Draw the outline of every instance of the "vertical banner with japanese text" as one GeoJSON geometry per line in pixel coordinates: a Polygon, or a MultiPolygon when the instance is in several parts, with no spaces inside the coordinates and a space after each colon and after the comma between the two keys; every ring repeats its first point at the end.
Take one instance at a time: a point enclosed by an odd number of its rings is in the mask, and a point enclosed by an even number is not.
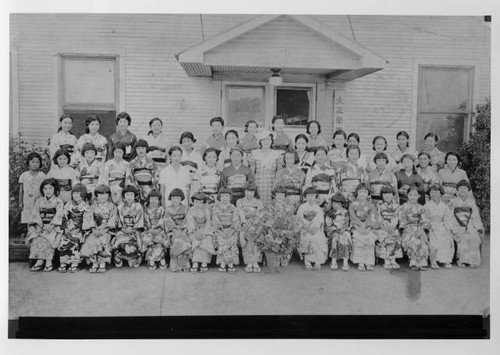
{"type": "Polygon", "coordinates": [[[333,114],[334,120],[334,130],[338,130],[340,129],[344,130],[345,125],[344,120],[345,122],[345,99],[346,95],[345,90],[334,89],[333,94],[333,104],[334,116],[333,114]]]}

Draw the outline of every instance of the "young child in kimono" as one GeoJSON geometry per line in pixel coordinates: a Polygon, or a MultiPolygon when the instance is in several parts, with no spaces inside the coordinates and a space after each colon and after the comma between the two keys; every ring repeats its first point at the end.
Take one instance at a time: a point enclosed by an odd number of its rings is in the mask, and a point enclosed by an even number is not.
{"type": "Polygon", "coordinates": [[[112,254],[111,239],[115,234],[117,218],[117,209],[115,204],[111,202],[110,197],[112,193],[108,185],[101,184],[96,187],[94,191],[95,201],[91,207],[92,226],[90,234],[86,238],[80,250],[81,254],[86,260],[87,264],[91,264],[90,273],[104,273],[106,270],[106,265],[111,263],[112,254]]]}
{"type": "Polygon", "coordinates": [[[165,209],[161,204],[161,194],[156,190],[152,190],[148,195],[146,202],[144,214],[145,231],[142,240],[143,252],[145,252],[145,259],[147,262],[150,270],[157,270],[157,262],[159,265],[160,269],[165,270],[167,267],[167,262],[165,258],[167,250],[169,246],[169,239],[166,234],[164,226],[165,209]]]}
{"type": "Polygon", "coordinates": [[[187,230],[187,223],[186,219],[188,211],[188,207],[181,202],[186,198],[183,191],[179,188],[175,188],[170,193],[168,198],[171,203],[166,209],[164,222],[167,235],[170,239],[170,268],[171,272],[186,271],[190,269],[191,250],[192,246],[187,230]]]}
{"type": "Polygon", "coordinates": [[[31,217],[33,207],[36,199],[40,197],[40,185],[46,178],[46,176],[40,169],[42,165],[42,157],[36,152],[30,152],[26,160],[26,163],[28,170],[22,173],[19,178],[19,207],[22,211],[21,216],[21,223],[23,226],[23,230],[31,217]]]}
{"type": "Polygon", "coordinates": [[[480,248],[484,234],[484,227],[481,221],[478,208],[470,193],[471,188],[470,183],[466,180],[462,180],[457,185],[457,190],[458,196],[451,200],[450,205],[455,218],[453,219],[450,227],[453,237],[457,244],[457,266],[462,267],[468,266],[474,268],[479,267],[481,261],[480,248]]]}
{"type": "Polygon", "coordinates": [[[82,158],[78,167],[80,178],[80,183],[85,186],[88,194],[86,200],[87,198],[89,202],[93,196],[93,193],[98,183],[98,180],[102,171],[103,163],[96,158],[97,150],[95,146],[91,143],[85,143],[81,150],[82,158]]]}
{"type": "Polygon", "coordinates": [[[306,269],[312,269],[317,270],[321,269],[321,265],[326,262],[328,251],[328,246],[326,237],[324,233],[324,214],[322,209],[317,203],[318,193],[314,188],[310,187],[305,190],[303,195],[305,202],[298,207],[297,216],[298,222],[305,228],[301,235],[299,248],[299,252],[304,255],[304,262],[306,269]]]}
{"type": "Polygon", "coordinates": [[[378,154],[383,153],[386,157],[386,167],[389,172],[393,173],[397,171],[397,164],[395,160],[389,155],[385,152],[387,149],[387,141],[385,137],[381,136],[375,136],[372,142],[372,147],[374,154],[372,159],[368,159],[367,164],[367,171],[370,172],[374,170],[377,166],[375,156],[378,154]]]}
{"type": "Polygon", "coordinates": [[[197,180],[200,186],[193,189],[198,191],[204,193],[206,197],[206,201],[209,206],[213,205],[217,199],[217,195],[221,180],[222,172],[217,166],[218,152],[215,148],[209,148],[204,151],[203,156],[204,163],[198,171],[198,175],[199,175],[197,180]]]}
{"type": "Polygon", "coordinates": [[[40,192],[41,196],[35,202],[30,220],[28,222],[28,233],[26,239],[26,243],[30,250],[29,258],[36,260],[35,264],[29,269],[32,271],[38,271],[43,270],[49,272],[54,268],[52,263],[55,249],[60,245],[62,231],[61,228],[63,213],[63,203],[57,196],[59,192],[57,181],[53,179],[45,179],[40,186],[40,192]],[[43,267],[45,262],[45,268],[43,267]]]}
{"type": "Polygon", "coordinates": [[[302,188],[305,182],[306,176],[302,169],[297,165],[299,162],[299,156],[297,152],[293,150],[288,150],[283,157],[285,167],[277,171],[277,172],[274,184],[274,189],[280,186],[285,188],[287,198],[297,209],[301,202],[301,194],[302,188]]]}
{"type": "Polygon", "coordinates": [[[115,237],[112,241],[112,245],[114,249],[114,262],[116,267],[121,267],[123,264],[123,260],[127,260],[129,267],[139,267],[143,259],[142,250],[142,233],[144,229],[144,214],[142,205],[137,200],[139,197],[139,192],[133,185],[126,185],[122,192],[123,202],[117,207],[117,232],[115,237]]]}
{"type": "Polygon", "coordinates": [[[325,213],[325,229],[327,237],[331,240],[331,247],[329,255],[332,258],[330,266],[332,270],[338,269],[338,262],[341,258],[343,262],[342,269],[344,271],[349,271],[349,260],[352,249],[352,239],[350,231],[350,222],[348,210],[345,207],[347,202],[344,196],[339,191],[336,194],[332,196],[330,209],[325,213]]]}
{"type": "Polygon", "coordinates": [[[246,266],[245,271],[249,273],[253,271],[257,273],[261,271],[259,264],[262,260],[262,253],[257,246],[254,241],[257,236],[246,233],[246,226],[251,225],[256,223],[259,214],[265,208],[261,200],[255,197],[257,189],[256,184],[248,184],[245,189],[245,197],[238,200],[236,206],[240,214],[240,217],[242,224],[240,235],[240,244],[242,249],[243,259],[246,266]]]}
{"type": "MultiPolygon", "coordinates": [[[[379,152],[375,154],[373,159],[375,166],[373,170],[368,174],[368,183],[369,181],[371,199],[376,205],[382,202],[381,189],[385,186],[389,186],[395,191],[397,191],[397,180],[393,172],[388,168],[387,164],[389,160],[388,156],[384,152],[379,152]]],[[[398,200],[398,196],[396,192],[396,201],[398,200]]]]}
{"type": "Polygon", "coordinates": [[[366,183],[368,180],[368,176],[364,168],[359,165],[359,160],[361,153],[359,146],[349,146],[346,150],[347,161],[336,173],[336,182],[339,190],[344,196],[348,202],[348,203],[354,200],[353,194],[357,187],[361,183],[366,183]]]}
{"type": "Polygon", "coordinates": [[[238,234],[241,224],[237,208],[231,204],[232,194],[230,189],[226,188],[222,188],[219,193],[219,202],[214,205],[212,211],[212,225],[214,230],[215,244],[217,251],[217,257],[216,262],[219,266],[219,272],[226,272],[226,266],[229,273],[237,272],[234,266],[239,264],[238,234]]]}
{"type": "Polygon", "coordinates": [[[450,231],[450,224],[452,216],[451,210],[446,203],[442,202],[443,189],[440,185],[434,184],[429,187],[430,200],[425,204],[426,212],[430,220],[429,242],[431,269],[439,269],[439,263],[443,264],[443,268],[452,269],[452,262],[454,254],[454,242],[453,237],[450,231]]]}
{"type": "Polygon", "coordinates": [[[139,190],[139,198],[141,203],[145,202],[149,193],[153,190],[157,188],[158,174],[156,163],[149,157],[147,155],[149,148],[148,142],[140,138],[134,146],[134,154],[137,156],[132,160],[131,160],[127,168],[125,180],[125,184],[131,185],[135,187],[139,190]]]}
{"type": "Polygon", "coordinates": [[[58,149],[55,153],[53,160],[53,164],[50,170],[47,175],[47,178],[53,178],[57,181],[59,188],[60,192],[58,197],[65,203],[69,202],[71,200],[72,190],[72,186],[78,183],[79,177],[78,171],[69,165],[70,155],[68,151],[58,149]]]}
{"type": "Polygon", "coordinates": [[[213,244],[213,235],[211,225],[211,216],[210,209],[205,203],[207,196],[201,192],[197,192],[192,196],[193,206],[189,209],[186,217],[187,223],[188,234],[191,239],[192,247],[192,263],[191,272],[195,273],[199,271],[199,272],[203,273],[208,271],[208,264],[211,262],[212,256],[216,254],[213,244]]]}
{"type": "Polygon", "coordinates": [[[429,256],[429,242],[425,230],[430,228],[430,224],[428,218],[425,208],[418,201],[420,195],[419,188],[415,186],[411,186],[407,192],[408,201],[401,206],[399,214],[399,227],[403,230],[402,235],[402,247],[409,259],[409,265],[411,270],[418,271],[427,271],[428,260],[429,256]]]}
{"type": "Polygon", "coordinates": [[[374,231],[377,237],[377,240],[375,248],[375,253],[378,258],[384,259],[384,269],[399,269],[400,265],[395,260],[402,257],[401,240],[398,227],[399,219],[399,206],[394,188],[389,186],[383,186],[380,191],[380,193],[382,200],[377,206],[380,217],[379,222],[379,228],[374,231]]]}
{"type": "MultiPolygon", "coordinates": [[[[467,174],[465,171],[459,168],[460,158],[458,154],[454,152],[447,152],[445,158],[445,165],[438,173],[440,182],[443,188],[444,194],[442,197],[443,203],[444,201],[447,205],[451,199],[457,196],[457,184],[462,180],[469,181],[467,174]]],[[[472,197],[472,194],[469,195],[472,197]]]]}
{"type": "MultiPolygon", "coordinates": [[[[231,165],[231,160],[230,155],[231,149],[239,144],[239,136],[236,130],[231,129],[226,132],[224,136],[225,140],[225,146],[220,152],[218,158],[217,167],[221,170],[231,165]]],[[[245,160],[246,154],[244,154],[244,164],[246,159],[245,160]]]]}
{"type": "Polygon", "coordinates": [[[102,169],[99,180],[99,185],[104,185],[109,186],[111,193],[111,199],[114,204],[117,205],[122,201],[122,190],[125,184],[125,176],[129,162],[123,159],[126,147],[125,144],[120,142],[112,147],[112,154],[113,158],[105,162],[102,169]]]}
{"type": "MultiPolygon", "coordinates": [[[[277,219],[284,215],[290,216],[294,216],[297,209],[294,204],[292,199],[291,201],[287,195],[288,193],[288,189],[282,186],[277,186],[273,191],[272,195],[273,199],[272,203],[265,213],[269,213],[277,219]]],[[[289,253],[281,256],[277,254],[276,265],[285,267],[288,265],[293,253],[294,249],[293,247],[289,252],[289,253]]],[[[287,231],[290,229],[286,229],[287,231]]]]}
{"type": "Polygon", "coordinates": [[[62,273],[66,273],[68,269],[68,264],[70,264],[69,271],[74,272],[78,270],[78,266],[81,261],[80,247],[92,225],[92,219],[90,211],[90,207],[86,201],[87,197],[87,188],[82,184],[75,184],[72,189],[72,201],[68,202],[64,207],[63,228],[63,232],[60,244],[58,248],[60,265],[58,271],[62,273]]]}
{"type": "Polygon", "coordinates": [[[352,227],[353,250],[351,259],[353,263],[358,263],[358,270],[363,271],[367,270],[372,272],[375,262],[375,246],[376,236],[373,230],[378,227],[378,212],[373,202],[368,199],[370,191],[367,185],[360,183],[356,188],[353,195],[355,199],[349,206],[349,211],[352,227]]]}

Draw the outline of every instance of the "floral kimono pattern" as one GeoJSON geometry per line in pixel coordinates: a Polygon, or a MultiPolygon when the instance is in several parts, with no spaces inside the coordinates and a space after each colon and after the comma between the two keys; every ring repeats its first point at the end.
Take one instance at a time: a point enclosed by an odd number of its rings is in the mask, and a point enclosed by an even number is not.
{"type": "Polygon", "coordinates": [[[352,232],[353,250],[351,258],[352,262],[361,264],[374,265],[375,263],[375,242],[377,237],[373,230],[373,229],[378,227],[378,212],[373,202],[369,201],[362,202],[355,200],[349,205],[349,211],[352,227],[352,232]]]}
{"type": "Polygon", "coordinates": [[[80,156],[79,152],[76,148],[78,143],[76,138],[73,134],[69,133],[64,133],[63,131],[59,131],[50,138],[50,143],[49,147],[51,160],[53,159],[57,150],[60,149],[68,152],[70,156],[70,160],[68,163],[70,166],[75,167],[79,164],[80,156]]]}
{"type": "Polygon", "coordinates": [[[236,206],[240,214],[240,217],[242,224],[240,235],[240,243],[242,250],[243,258],[246,265],[253,263],[262,262],[262,253],[253,240],[258,236],[248,234],[245,227],[251,224],[258,223],[258,214],[261,213],[264,207],[263,203],[258,199],[254,198],[250,200],[243,198],[237,201],[236,206]]]}
{"type": "Polygon", "coordinates": [[[399,219],[399,203],[392,201],[390,203],[383,201],[377,206],[380,217],[378,229],[374,230],[374,232],[377,237],[377,242],[375,248],[375,252],[376,256],[383,259],[394,258],[402,258],[401,242],[401,238],[398,227],[399,219]]]}
{"type": "Polygon", "coordinates": [[[426,212],[430,220],[429,242],[430,258],[431,263],[441,262],[442,263],[452,263],[455,249],[453,237],[450,231],[450,226],[451,218],[453,218],[451,209],[445,203],[441,201],[437,204],[431,200],[425,204],[426,212]]]}
{"type": "Polygon", "coordinates": [[[182,204],[176,207],[172,205],[166,208],[165,217],[165,228],[167,232],[167,236],[171,239],[170,246],[171,244],[170,253],[170,270],[174,272],[187,269],[190,267],[191,250],[191,240],[187,232],[186,217],[188,211],[188,207],[182,204]]]}
{"type": "Polygon", "coordinates": [[[112,250],[111,243],[111,239],[115,232],[117,219],[117,207],[110,201],[100,202],[96,200],[91,207],[92,228],[91,232],[87,237],[81,248],[80,252],[83,257],[85,257],[87,264],[94,264],[111,263],[112,250]]]}
{"type": "Polygon", "coordinates": [[[286,196],[291,203],[293,203],[297,209],[301,202],[301,192],[305,182],[306,176],[302,169],[296,166],[291,169],[285,167],[277,172],[275,181],[274,185],[274,189],[278,187],[284,187],[286,191],[286,196]]]}
{"type": "MultiPolygon", "coordinates": [[[[463,169],[456,168],[452,171],[446,166],[441,169],[438,174],[440,181],[444,190],[444,194],[442,198],[443,202],[448,203],[453,198],[457,197],[457,184],[462,180],[470,181],[469,180],[466,173],[463,169]]],[[[472,193],[469,194],[472,196],[472,193]]]]}
{"type": "Polygon", "coordinates": [[[200,169],[199,173],[198,182],[200,186],[199,191],[204,193],[207,197],[207,204],[210,205],[214,204],[217,198],[217,194],[219,189],[222,173],[217,167],[210,168],[205,165],[200,169]]]}
{"type": "Polygon", "coordinates": [[[213,206],[212,215],[212,224],[214,231],[215,243],[217,247],[217,257],[216,262],[218,265],[225,264],[239,265],[238,238],[238,234],[240,223],[239,213],[236,207],[231,204],[225,204],[218,202],[213,206]]]}
{"type": "Polygon", "coordinates": [[[25,171],[27,172],[23,172],[19,178],[19,184],[23,184],[23,209],[21,215],[21,223],[28,223],[29,219],[31,218],[32,212],[36,199],[40,197],[40,186],[42,182],[46,179],[46,175],[42,172],[38,171],[36,175],[32,175],[29,171],[25,171]]]}
{"type": "Polygon", "coordinates": [[[242,164],[236,169],[232,163],[229,167],[223,169],[221,179],[221,186],[229,188],[232,192],[231,204],[235,205],[238,199],[244,197],[244,189],[247,183],[254,183],[254,176],[250,168],[242,164]]]}
{"type": "Polygon", "coordinates": [[[127,169],[129,162],[125,160],[117,161],[113,158],[105,163],[103,166],[98,184],[104,184],[109,186],[111,191],[111,198],[113,202],[117,205],[122,201],[122,190],[124,186],[125,182],[125,177],[127,169]]]}
{"type": "Polygon", "coordinates": [[[457,264],[469,264],[472,266],[479,266],[481,262],[480,247],[482,240],[479,231],[484,231],[484,227],[481,221],[478,208],[474,200],[469,197],[465,200],[460,197],[457,197],[451,200],[450,204],[454,218],[451,219],[450,227],[453,237],[457,244],[457,264]]]}
{"type": "Polygon", "coordinates": [[[211,216],[209,206],[202,206],[201,208],[195,207],[190,208],[187,214],[187,224],[188,234],[191,240],[192,246],[192,262],[201,263],[205,263],[207,264],[211,262],[212,256],[216,254],[213,244],[213,233],[211,227],[211,216]]]}
{"type": "Polygon", "coordinates": [[[78,140],[77,146],[80,153],[85,143],[92,143],[95,147],[97,151],[96,155],[96,159],[100,162],[104,163],[106,161],[107,153],[108,142],[105,137],[98,133],[93,136],[89,133],[88,133],[81,136],[78,140]]]}
{"type": "Polygon", "coordinates": [[[426,211],[423,205],[407,203],[401,206],[399,216],[400,229],[403,229],[402,236],[402,245],[403,249],[408,256],[410,263],[410,267],[425,267],[428,265],[429,251],[429,243],[427,235],[424,229],[428,229],[430,225],[426,211]]]}
{"type": "Polygon", "coordinates": [[[127,184],[133,185],[139,189],[141,203],[147,199],[148,194],[157,187],[158,173],[156,165],[154,161],[150,158],[146,156],[143,160],[138,157],[134,158],[129,164],[127,168],[126,173],[125,183],[127,184]]]}
{"type": "Polygon", "coordinates": [[[306,265],[313,263],[320,265],[326,262],[328,251],[328,246],[326,237],[324,233],[324,214],[322,208],[315,204],[312,207],[308,202],[304,203],[298,208],[297,215],[298,222],[305,228],[301,233],[299,252],[304,255],[304,261],[306,265]]]}
{"type": "Polygon", "coordinates": [[[344,208],[340,208],[336,209],[332,207],[329,211],[326,212],[325,221],[325,228],[326,234],[331,243],[331,247],[329,255],[332,259],[332,264],[340,259],[349,259],[352,252],[352,239],[350,231],[350,222],[348,210],[344,208]]]}
{"type": "Polygon", "coordinates": [[[306,151],[305,150],[301,157],[299,152],[299,162],[297,165],[304,173],[307,177],[308,172],[314,164],[315,160],[314,154],[306,151]]]}
{"type": "Polygon", "coordinates": [[[130,266],[140,265],[142,261],[142,252],[143,248],[142,243],[142,233],[144,229],[144,215],[143,208],[140,203],[134,202],[130,205],[124,201],[117,207],[117,227],[118,231],[112,241],[112,245],[114,249],[115,259],[122,260],[127,260],[130,266]]]}
{"type": "Polygon", "coordinates": [[[92,216],[90,212],[90,206],[84,201],[80,201],[77,205],[74,201],[70,201],[64,206],[63,229],[64,233],[62,235],[61,242],[58,248],[59,252],[60,264],[79,264],[82,258],[80,252],[80,248],[86,234],[90,229],[92,225],[92,216]]]}
{"type": "Polygon", "coordinates": [[[368,180],[368,176],[364,168],[360,167],[357,163],[353,164],[347,161],[344,166],[339,170],[337,171],[336,178],[337,185],[339,190],[349,202],[354,200],[353,194],[360,182],[361,183],[366,183],[368,180]]]}
{"type": "Polygon", "coordinates": [[[145,231],[142,236],[142,252],[145,252],[145,259],[149,262],[158,262],[164,259],[167,249],[170,245],[167,235],[164,228],[164,222],[165,210],[163,206],[159,206],[155,208],[146,207],[144,217],[145,231]]]}
{"type": "Polygon", "coordinates": [[[323,209],[333,194],[337,192],[337,189],[335,181],[335,170],[328,165],[324,165],[320,167],[318,164],[314,164],[312,168],[309,171],[306,177],[306,181],[303,187],[313,187],[317,190],[318,194],[318,206],[319,204],[323,209]]]}
{"type": "Polygon", "coordinates": [[[64,208],[63,203],[59,198],[53,196],[49,199],[42,197],[36,199],[32,212],[31,218],[28,222],[28,233],[26,239],[26,243],[30,249],[29,259],[49,260],[53,259],[55,249],[59,246],[61,240],[62,230],[61,228],[64,208]],[[48,225],[54,226],[51,231],[47,230],[48,225]]]}
{"type": "Polygon", "coordinates": [[[60,188],[60,192],[58,197],[65,203],[71,201],[72,186],[78,183],[78,171],[70,166],[68,165],[61,168],[54,164],[51,168],[47,175],[47,178],[54,178],[57,182],[60,188]]]}
{"type": "Polygon", "coordinates": [[[397,180],[394,174],[386,167],[382,172],[377,169],[372,170],[368,175],[368,181],[370,188],[370,193],[372,201],[378,204],[382,201],[381,190],[382,186],[388,186],[392,188],[396,195],[396,199],[398,199],[397,190],[397,180]]]}
{"type": "Polygon", "coordinates": [[[348,160],[346,154],[346,147],[341,150],[336,148],[332,148],[328,153],[328,158],[330,167],[331,165],[337,172],[341,169],[346,165],[348,160]]]}
{"type": "Polygon", "coordinates": [[[155,138],[152,133],[149,133],[145,139],[148,143],[149,147],[149,152],[147,153],[148,157],[152,159],[155,163],[159,172],[168,165],[168,152],[170,145],[167,135],[165,133],[161,133],[155,138]]]}
{"type": "Polygon", "coordinates": [[[80,182],[87,187],[87,193],[93,197],[93,193],[98,182],[101,172],[103,165],[103,163],[96,159],[95,159],[89,164],[85,158],[81,160],[78,168],[80,177],[80,182]]]}

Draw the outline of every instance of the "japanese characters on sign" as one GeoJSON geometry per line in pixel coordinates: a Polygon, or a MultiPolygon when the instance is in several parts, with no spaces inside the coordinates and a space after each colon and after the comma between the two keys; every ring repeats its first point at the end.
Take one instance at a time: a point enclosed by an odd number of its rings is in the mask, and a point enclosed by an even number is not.
{"type": "Polygon", "coordinates": [[[334,130],[344,129],[345,111],[345,90],[334,90],[333,95],[334,126],[334,130]]]}

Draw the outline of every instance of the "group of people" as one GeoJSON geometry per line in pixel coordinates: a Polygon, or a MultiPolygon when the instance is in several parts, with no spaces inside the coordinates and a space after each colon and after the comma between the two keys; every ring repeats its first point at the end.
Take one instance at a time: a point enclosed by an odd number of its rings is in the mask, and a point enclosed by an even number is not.
{"type": "MultiPolygon", "coordinates": [[[[373,152],[368,158],[359,148],[360,135],[337,130],[333,135],[333,145],[329,146],[321,135],[321,124],[317,121],[309,121],[305,133],[298,134],[293,141],[284,131],[286,121],[278,115],[272,119],[272,131],[261,127],[253,120],[246,122],[243,138],[235,129],[224,130],[224,121],[220,116],[210,119],[211,134],[199,153],[194,147],[196,140],[192,132],[182,132],[178,145],[171,145],[166,135],[160,117],[149,120],[150,131],[144,139],[139,139],[129,131],[131,116],[122,111],[116,118],[116,131],[108,139],[99,133],[101,119],[96,115],[87,116],[86,122],[87,132],[77,139],[71,132],[74,120],[68,115],[60,116],[60,129],[50,140],[50,152],[53,163],[47,176],[41,170],[42,157],[34,151],[27,156],[27,171],[20,176],[20,204],[23,209],[21,222],[27,225],[26,243],[30,247],[31,271],[52,271],[54,256],[58,256],[58,272],[75,272],[87,262],[91,273],[104,273],[109,265],[139,267],[145,259],[148,268],[177,271],[206,272],[215,255],[219,271],[233,273],[242,258],[247,272],[261,272],[262,252],[245,230],[255,219],[256,213],[271,213],[278,208],[296,216],[300,236],[296,251],[307,269],[318,269],[329,260],[331,269],[349,270],[350,260],[361,271],[373,269],[378,257],[386,269],[399,269],[398,259],[406,255],[412,270],[432,268],[451,268],[454,259],[459,266],[480,266],[480,246],[484,230],[466,173],[459,168],[460,158],[455,152],[443,153],[437,149],[438,136],[432,132],[425,135],[425,149],[417,153],[409,149],[409,134],[403,131],[396,134],[397,148],[388,154],[386,137],[377,136],[372,140],[373,152]]],[[[287,255],[281,263],[286,264],[292,255],[287,255]]]]}

